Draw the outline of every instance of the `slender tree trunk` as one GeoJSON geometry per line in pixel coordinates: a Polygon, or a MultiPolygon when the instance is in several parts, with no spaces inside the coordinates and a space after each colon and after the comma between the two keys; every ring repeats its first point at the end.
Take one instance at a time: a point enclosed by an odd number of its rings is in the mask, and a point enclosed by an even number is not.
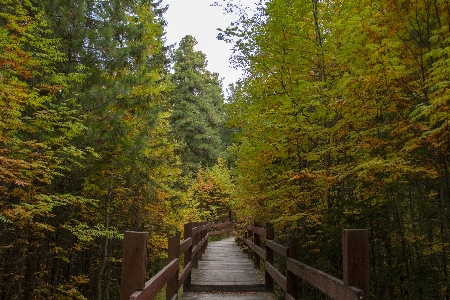
{"type": "MultiPolygon", "coordinates": [[[[102,278],[106,265],[106,259],[108,254],[108,250],[109,238],[105,235],[104,241],[102,258],[100,263],[99,270],[97,278],[97,300],[101,300],[102,298],[102,278]]],[[[108,231],[109,229],[109,222],[110,204],[111,206],[113,188],[112,183],[112,177],[110,180],[110,184],[108,188],[107,203],[107,205],[105,217],[105,230],[108,231]]]]}

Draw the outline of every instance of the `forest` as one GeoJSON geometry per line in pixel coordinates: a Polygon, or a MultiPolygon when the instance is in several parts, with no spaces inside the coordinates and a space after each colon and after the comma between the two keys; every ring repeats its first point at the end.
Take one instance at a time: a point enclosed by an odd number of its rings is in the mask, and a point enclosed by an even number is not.
{"type": "MultiPolygon", "coordinates": [[[[219,74],[208,71],[206,54],[195,50],[196,38],[188,35],[175,46],[166,44],[164,12],[169,8],[159,0],[0,0],[0,299],[117,299],[120,287],[123,232],[130,230],[149,232],[148,274],[149,278],[165,265],[168,236],[182,233],[184,222],[212,221],[231,210],[239,223],[273,223],[278,241],[283,244],[289,234],[300,239],[299,260],[342,279],[341,231],[350,228],[369,228],[371,299],[450,299],[450,106],[450,4],[449,0],[259,0],[254,11],[245,10],[236,0],[220,0],[214,3],[237,20],[219,31],[217,38],[234,46],[230,64],[244,71],[242,78],[228,87],[229,96],[225,99],[219,74]]],[[[304,285],[301,292],[303,299],[327,299],[304,285]]]]}

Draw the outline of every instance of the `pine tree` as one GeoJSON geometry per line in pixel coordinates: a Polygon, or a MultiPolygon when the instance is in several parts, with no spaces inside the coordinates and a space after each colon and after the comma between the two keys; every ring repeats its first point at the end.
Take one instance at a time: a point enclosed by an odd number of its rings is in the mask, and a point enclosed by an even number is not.
{"type": "Polygon", "coordinates": [[[177,138],[184,144],[179,151],[183,162],[186,166],[188,170],[194,173],[199,167],[213,166],[224,147],[221,138],[221,131],[224,125],[223,98],[220,81],[217,73],[212,73],[206,70],[207,62],[205,54],[200,51],[195,51],[194,47],[197,43],[194,37],[188,35],[181,40],[179,47],[174,54],[174,67],[175,71],[172,78],[175,88],[172,94],[171,100],[172,106],[172,123],[177,138]]]}
{"type": "MultiPolygon", "coordinates": [[[[73,83],[69,91],[73,97],[72,101],[77,110],[70,113],[69,117],[78,116],[84,121],[79,127],[86,129],[71,140],[74,147],[65,146],[66,151],[73,149],[90,147],[94,155],[86,155],[82,165],[72,158],[65,161],[66,169],[58,170],[60,176],[51,182],[54,193],[67,193],[92,199],[94,204],[59,209],[52,220],[55,227],[52,233],[42,238],[42,246],[32,250],[46,254],[50,243],[58,254],[39,265],[39,269],[48,275],[41,283],[50,291],[43,298],[51,299],[49,295],[59,296],[73,290],[90,299],[117,298],[118,289],[117,280],[120,276],[121,241],[119,232],[132,229],[151,232],[156,238],[151,240],[155,252],[164,247],[164,238],[176,227],[173,205],[179,203],[180,193],[172,187],[181,176],[179,159],[173,152],[176,146],[170,135],[168,106],[161,94],[169,91],[166,50],[163,44],[164,27],[163,8],[159,6],[160,1],[105,1],[87,0],[73,1],[51,0],[46,1],[32,1],[46,13],[43,17],[51,30],[44,31],[45,36],[55,38],[55,47],[66,56],[68,61],[56,58],[52,67],[56,72],[85,78],[73,83]],[[52,267],[56,270],[68,268],[66,273],[52,272],[52,267]]],[[[152,253],[149,258],[154,268],[159,267],[153,260],[162,260],[160,253],[152,253]]],[[[30,278],[38,276],[32,268],[25,271],[30,278]]]]}

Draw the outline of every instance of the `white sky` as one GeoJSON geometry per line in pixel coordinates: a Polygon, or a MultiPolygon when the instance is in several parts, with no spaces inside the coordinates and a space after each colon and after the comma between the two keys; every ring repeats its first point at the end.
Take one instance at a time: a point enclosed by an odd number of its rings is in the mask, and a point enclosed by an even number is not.
{"type": "MultiPolygon", "coordinates": [[[[229,58],[231,54],[231,45],[217,39],[218,32],[217,28],[226,29],[232,21],[236,21],[237,16],[233,15],[225,15],[221,7],[216,7],[210,6],[215,0],[167,0],[163,0],[163,5],[168,4],[169,8],[164,17],[168,24],[166,28],[166,33],[167,44],[172,44],[177,43],[177,47],[182,38],[187,35],[191,35],[195,37],[198,43],[195,49],[206,54],[208,62],[208,70],[219,73],[219,77],[223,79],[223,89],[225,91],[229,84],[233,83],[239,79],[242,71],[231,68],[229,62],[229,58]]],[[[242,4],[253,7],[253,0],[241,0],[242,4]]],[[[218,3],[224,3],[220,0],[216,0],[218,3]]]]}

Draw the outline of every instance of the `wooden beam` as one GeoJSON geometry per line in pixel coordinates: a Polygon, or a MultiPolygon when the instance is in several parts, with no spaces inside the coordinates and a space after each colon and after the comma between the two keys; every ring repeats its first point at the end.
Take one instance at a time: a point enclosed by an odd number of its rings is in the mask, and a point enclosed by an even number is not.
{"type": "Polygon", "coordinates": [[[287,257],[288,253],[288,248],[278,244],[270,240],[266,240],[266,247],[268,247],[272,249],[281,255],[285,257],[287,257]]]}
{"type": "MultiPolygon", "coordinates": [[[[193,225],[192,223],[188,223],[184,225],[184,240],[191,239],[191,246],[187,248],[183,255],[184,259],[184,267],[188,266],[191,262],[192,258],[192,245],[193,241],[192,236],[192,231],[193,225]]],[[[188,272],[188,273],[183,281],[183,290],[186,291],[190,291],[191,285],[191,272],[188,272]]]]}
{"type": "Polygon", "coordinates": [[[266,255],[264,250],[259,247],[255,246],[250,240],[246,239],[244,239],[244,241],[249,247],[252,251],[257,253],[261,259],[265,260],[266,259],[266,255]]]}
{"type": "Polygon", "coordinates": [[[346,286],[353,286],[362,290],[364,294],[364,300],[369,300],[369,237],[367,229],[348,229],[343,231],[342,239],[343,241],[343,281],[346,286]]]}
{"type": "Polygon", "coordinates": [[[343,281],[336,278],[321,271],[309,266],[290,258],[287,258],[287,269],[301,279],[307,282],[315,287],[330,297],[337,300],[362,300],[362,291],[353,287],[349,287],[344,285],[343,281]]]}
{"type": "Polygon", "coordinates": [[[146,276],[147,254],[147,248],[148,232],[137,232],[127,231],[124,233],[122,271],[121,277],[120,300],[129,300],[131,295],[136,291],[144,289],[146,276]]]}
{"type": "Polygon", "coordinates": [[[142,300],[153,299],[159,292],[164,286],[172,275],[175,274],[178,269],[179,265],[179,259],[177,258],[172,261],[167,265],[159,272],[148,281],[145,283],[145,287],[142,291],[138,291],[131,295],[130,300],[142,300]]]}
{"type": "MultiPolygon", "coordinates": [[[[268,264],[273,265],[274,261],[274,253],[273,248],[268,247],[268,243],[270,243],[270,239],[274,239],[274,229],[272,224],[268,223],[266,225],[266,231],[267,235],[265,243],[266,243],[266,259],[265,257],[266,262],[264,263],[270,263],[268,264]]],[[[273,292],[274,285],[274,281],[272,277],[268,272],[269,271],[265,270],[265,282],[266,290],[272,292],[273,292]]]]}
{"type": "Polygon", "coordinates": [[[188,238],[184,240],[180,245],[179,255],[180,255],[187,251],[189,247],[193,246],[192,245],[192,238],[188,238]]]}
{"type": "Polygon", "coordinates": [[[266,260],[265,265],[265,269],[279,286],[286,292],[287,290],[287,284],[286,277],[284,276],[276,269],[269,263],[266,260]]]}
{"type": "MultiPolygon", "coordinates": [[[[177,269],[175,272],[168,280],[166,290],[166,300],[171,300],[175,295],[175,299],[179,298],[178,297],[178,279],[179,265],[177,269]]],[[[179,259],[180,245],[180,238],[177,234],[177,236],[173,236],[169,237],[168,242],[168,261],[170,262],[175,259],[179,259]]]]}

